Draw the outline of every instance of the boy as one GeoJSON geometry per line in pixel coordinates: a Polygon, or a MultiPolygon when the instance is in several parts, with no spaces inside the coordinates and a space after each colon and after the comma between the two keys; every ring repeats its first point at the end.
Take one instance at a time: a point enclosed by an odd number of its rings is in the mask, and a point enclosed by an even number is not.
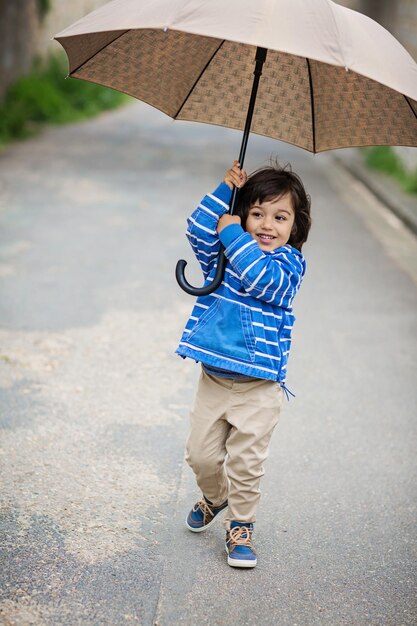
{"type": "Polygon", "coordinates": [[[227,262],[224,280],[214,293],[198,298],[184,331],[177,353],[202,363],[202,371],[195,401],[191,414],[191,429],[186,448],[186,460],[195,473],[197,483],[203,494],[188,515],[186,525],[192,532],[201,532],[208,528],[225,508],[226,548],[229,566],[246,568],[256,566],[257,558],[252,538],[256,511],[260,496],[259,485],[268,451],[269,442],[280,413],[293,325],[292,303],[305,273],[305,261],[300,249],[307,238],[310,226],[310,200],[299,177],[287,168],[267,167],[254,172],[249,179],[236,160],[215,192],[206,196],[188,221],[187,235],[207,281],[213,280],[220,243],[224,245],[227,262]],[[240,188],[237,203],[238,216],[226,214],[234,185],[240,188]]]}

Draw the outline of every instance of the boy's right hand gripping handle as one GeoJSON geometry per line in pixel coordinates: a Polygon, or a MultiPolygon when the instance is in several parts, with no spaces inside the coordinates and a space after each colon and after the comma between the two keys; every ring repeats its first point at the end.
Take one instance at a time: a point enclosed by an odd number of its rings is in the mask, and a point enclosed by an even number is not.
{"type": "Polygon", "coordinates": [[[187,293],[194,296],[208,295],[217,289],[220,285],[223,279],[226,262],[226,257],[224,253],[224,247],[221,245],[218,258],[216,271],[213,280],[209,282],[206,286],[200,287],[194,287],[186,280],[184,271],[187,263],[183,258],[177,262],[175,273],[176,279],[180,287],[187,293]]]}

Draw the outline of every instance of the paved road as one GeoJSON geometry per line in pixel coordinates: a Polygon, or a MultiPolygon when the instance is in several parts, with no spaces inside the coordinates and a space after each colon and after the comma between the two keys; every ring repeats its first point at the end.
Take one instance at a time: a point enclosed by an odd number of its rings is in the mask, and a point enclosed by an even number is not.
{"type": "Polygon", "coordinates": [[[12,625],[191,625],[415,625],[415,473],[417,242],[327,155],[315,156],[264,138],[251,138],[247,166],[251,170],[275,152],[301,174],[313,198],[314,227],[305,249],[309,270],[296,306],[297,322],[287,384],[297,395],[286,406],[272,443],[256,530],[259,565],[254,571],[235,571],[226,565],[221,525],[195,537],[184,528],[183,518],[197,496],[191,472],[183,463],[183,446],[198,367],[172,354],[193,301],[177,287],[172,274],[177,258],[189,258],[189,278],[201,280],[183,234],[185,218],[206,190],[212,189],[239,149],[239,133],[218,128],[177,123],[140,103],[90,122],[49,130],[40,137],[15,146],[0,155],[0,325],[0,386],[1,396],[4,558],[0,622],[12,625]]]}

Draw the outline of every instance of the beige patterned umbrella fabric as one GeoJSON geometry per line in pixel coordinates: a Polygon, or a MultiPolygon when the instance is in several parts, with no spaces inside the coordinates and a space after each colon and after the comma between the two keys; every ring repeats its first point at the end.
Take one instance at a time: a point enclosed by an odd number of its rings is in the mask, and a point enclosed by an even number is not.
{"type": "Polygon", "coordinates": [[[168,0],[114,0],[80,20],[56,36],[68,55],[71,76],[114,88],[146,102],[175,119],[198,121],[243,130],[251,91],[256,46],[268,49],[259,88],[251,130],[316,152],[345,147],[367,145],[398,145],[417,146],[417,64],[396,39],[382,27],[364,15],[340,6],[328,0],[168,0]]]}

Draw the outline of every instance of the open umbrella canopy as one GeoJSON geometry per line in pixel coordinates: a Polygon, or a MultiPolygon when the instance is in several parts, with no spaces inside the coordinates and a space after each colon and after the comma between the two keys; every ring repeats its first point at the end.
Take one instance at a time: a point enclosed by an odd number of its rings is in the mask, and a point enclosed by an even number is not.
{"type": "MultiPolygon", "coordinates": [[[[56,36],[68,54],[71,76],[108,86],[147,102],[175,119],[204,122],[244,130],[239,160],[242,167],[250,131],[285,141],[315,153],[336,148],[366,145],[417,145],[417,64],[393,36],[371,19],[327,0],[207,0],[114,0],[80,20],[56,36]]],[[[181,288],[193,295],[209,294],[221,284],[227,258],[222,253],[219,257],[214,278],[198,289],[190,285],[184,275],[186,260],[177,262],[176,276],[181,288]]],[[[230,203],[230,213],[234,212],[238,190],[235,186],[230,203]]]]}
{"type": "Polygon", "coordinates": [[[326,0],[151,0],[113,0],[55,36],[68,54],[71,76],[108,86],[145,101],[175,119],[204,122],[243,130],[251,90],[256,46],[269,50],[263,68],[251,130],[316,152],[337,148],[365,145],[417,145],[417,64],[396,39],[380,25],[363,15],[326,0]]]}

